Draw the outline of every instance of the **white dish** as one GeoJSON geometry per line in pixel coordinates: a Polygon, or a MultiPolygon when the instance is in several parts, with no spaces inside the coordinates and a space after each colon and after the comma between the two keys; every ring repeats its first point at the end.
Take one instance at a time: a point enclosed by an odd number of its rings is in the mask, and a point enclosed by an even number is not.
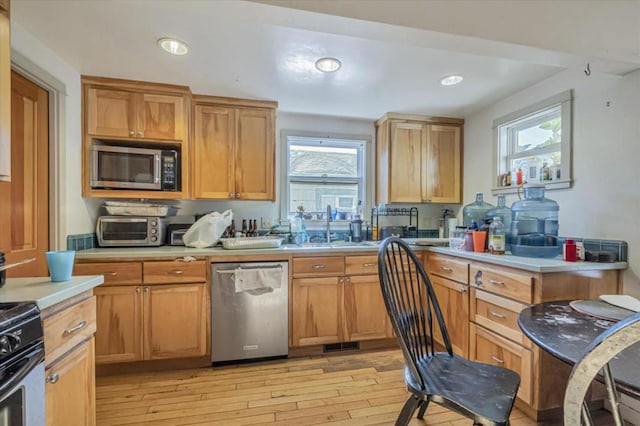
{"type": "Polygon", "coordinates": [[[636,312],[640,312],[640,301],[634,297],[627,295],[602,295],[598,297],[603,301],[612,305],[616,306],[636,312]]]}

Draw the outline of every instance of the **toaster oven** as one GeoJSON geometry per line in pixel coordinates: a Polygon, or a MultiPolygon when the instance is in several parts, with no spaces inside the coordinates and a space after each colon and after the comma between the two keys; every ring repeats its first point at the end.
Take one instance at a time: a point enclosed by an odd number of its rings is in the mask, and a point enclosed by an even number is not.
{"type": "Polygon", "coordinates": [[[161,246],[164,241],[166,228],[165,219],[160,217],[126,216],[100,216],[97,221],[96,232],[99,246],[104,247],[125,247],[148,246],[161,246]]]}

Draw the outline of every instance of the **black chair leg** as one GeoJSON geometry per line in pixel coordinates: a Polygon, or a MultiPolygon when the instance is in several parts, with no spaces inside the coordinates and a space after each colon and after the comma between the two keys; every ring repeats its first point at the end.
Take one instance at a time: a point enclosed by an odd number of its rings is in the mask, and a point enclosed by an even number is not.
{"type": "Polygon", "coordinates": [[[419,399],[412,395],[411,395],[405,403],[396,421],[395,426],[404,426],[408,425],[416,409],[417,409],[421,402],[419,399]]]}
{"type": "Polygon", "coordinates": [[[422,401],[420,405],[417,417],[418,419],[422,420],[427,409],[429,402],[430,401],[422,401]]]}

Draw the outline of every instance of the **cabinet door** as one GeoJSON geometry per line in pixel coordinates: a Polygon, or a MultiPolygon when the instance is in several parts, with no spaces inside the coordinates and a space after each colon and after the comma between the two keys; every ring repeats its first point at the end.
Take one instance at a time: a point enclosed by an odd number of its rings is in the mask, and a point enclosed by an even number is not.
{"type": "Polygon", "coordinates": [[[345,278],[329,277],[327,278],[306,278],[293,280],[291,313],[292,346],[303,346],[342,342],[342,284],[345,278]]]}
{"type": "Polygon", "coordinates": [[[45,391],[46,405],[46,426],[72,425],[95,426],[95,377],[94,354],[94,339],[91,338],[60,359],[60,361],[48,368],[45,373],[46,379],[45,391]]]}
{"type": "Polygon", "coordinates": [[[10,23],[9,18],[5,15],[0,13],[0,181],[10,181],[11,175],[11,91],[10,51],[10,23]]]}
{"type": "Polygon", "coordinates": [[[207,305],[206,300],[207,295],[205,283],[189,284],[148,286],[144,287],[143,329],[144,359],[148,360],[203,356],[207,355],[208,329],[208,318],[206,310],[207,305]]]}
{"type": "Polygon", "coordinates": [[[275,178],[275,142],[274,125],[275,119],[273,110],[257,109],[245,109],[238,109],[237,116],[237,129],[235,171],[235,182],[236,198],[247,200],[275,200],[274,182],[275,178]]]}
{"type": "Polygon", "coordinates": [[[136,137],[140,137],[148,139],[156,139],[181,141],[186,139],[185,102],[184,97],[179,96],[152,94],[140,94],[139,103],[137,110],[138,115],[137,120],[138,126],[136,130],[136,137]]]}
{"type": "Polygon", "coordinates": [[[142,360],[142,333],[141,329],[142,319],[142,303],[141,286],[121,286],[100,286],[95,288],[96,301],[97,327],[95,335],[96,343],[96,363],[101,364],[137,361],[142,360]]]}
{"type": "Polygon", "coordinates": [[[428,125],[427,130],[427,152],[425,169],[427,174],[426,179],[426,200],[433,203],[461,203],[461,128],[457,126],[435,125],[428,125]]]}
{"type": "Polygon", "coordinates": [[[234,159],[235,155],[234,143],[235,139],[235,109],[226,107],[196,105],[194,121],[194,136],[192,169],[194,185],[193,197],[200,199],[227,199],[235,197],[234,159]]]}
{"type": "Polygon", "coordinates": [[[136,94],[126,91],[101,88],[88,88],[85,110],[86,110],[87,130],[88,134],[97,136],[118,137],[128,138],[135,137],[137,129],[136,122],[136,94]]]}
{"type": "MultiPolygon", "coordinates": [[[[435,276],[430,278],[440,306],[451,342],[454,353],[463,357],[468,357],[469,343],[469,295],[468,286],[435,276]]],[[[443,345],[443,339],[439,332],[434,333],[434,340],[443,345]]]]}
{"type": "Polygon", "coordinates": [[[390,164],[389,177],[389,202],[423,202],[426,198],[424,175],[422,171],[423,167],[424,155],[423,149],[426,145],[426,125],[418,123],[392,122],[391,127],[391,140],[389,150],[389,160],[390,164]]]}
{"type": "Polygon", "coordinates": [[[365,275],[361,276],[349,276],[345,277],[344,288],[344,309],[345,341],[354,341],[387,338],[389,329],[389,320],[377,275],[365,275]]]}

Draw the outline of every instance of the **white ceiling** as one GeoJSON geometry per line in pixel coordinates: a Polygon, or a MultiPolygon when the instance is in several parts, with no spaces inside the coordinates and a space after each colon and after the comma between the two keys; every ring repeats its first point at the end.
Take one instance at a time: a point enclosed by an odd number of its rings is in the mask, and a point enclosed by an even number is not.
{"type": "Polygon", "coordinates": [[[164,0],[12,0],[12,20],[41,41],[82,74],[171,83],[190,86],[194,93],[279,101],[279,111],[375,119],[389,111],[463,117],[473,110],[511,94],[583,60],[581,56],[549,50],[421,29],[323,14],[246,1],[164,0]],[[158,38],[169,36],[184,40],[191,48],[190,55],[175,58],[161,51],[155,43],[158,38]],[[314,60],[324,56],[335,56],[343,62],[343,68],[335,74],[321,74],[313,68],[314,60]],[[452,73],[462,74],[465,78],[462,84],[446,88],[439,85],[439,78],[452,73]]]}

